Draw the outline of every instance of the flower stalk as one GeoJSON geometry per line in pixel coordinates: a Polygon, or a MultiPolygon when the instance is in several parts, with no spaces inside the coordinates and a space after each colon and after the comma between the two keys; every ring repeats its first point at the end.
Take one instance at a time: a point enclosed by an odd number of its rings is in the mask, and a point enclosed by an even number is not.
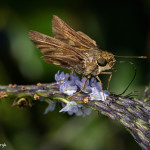
{"type": "Polygon", "coordinates": [[[55,106],[56,102],[62,103],[63,107],[59,112],[68,112],[69,115],[75,114],[78,116],[84,116],[89,115],[92,109],[98,111],[98,112],[107,116],[114,120],[118,120],[124,126],[125,126],[132,135],[136,141],[141,147],[142,149],[149,150],[150,148],[150,105],[146,102],[142,101],[129,97],[123,97],[118,95],[112,94],[106,95],[108,105],[106,105],[102,98],[99,98],[103,95],[98,96],[97,91],[100,87],[94,79],[90,80],[87,84],[88,88],[84,90],[86,91],[73,96],[69,100],[67,96],[71,94],[68,88],[63,93],[61,86],[65,88],[68,86],[70,86],[69,88],[78,89],[79,91],[82,80],[77,82],[77,77],[75,81],[71,80],[64,82],[69,85],[65,86],[61,83],[60,85],[58,82],[49,84],[43,84],[31,85],[19,86],[15,85],[15,86],[10,85],[8,86],[4,86],[0,85],[0,100],[6,99],[13,100],[13,106],[26,107],[30,106],[31,107],[34,102],[39,100],[40,101],[44,101],[48,103],[48,107],[45,112],[46,113],[53,110],[55,106]],[[97,98],[98,99],[94,99],[93,96],[97,98]],[[76,88],[73,87],[76,86],[76,88]],[[94,89],[96,90],[91,90],[94,89]],[[94,94],[95,91],[95,96],[94,94]]]}

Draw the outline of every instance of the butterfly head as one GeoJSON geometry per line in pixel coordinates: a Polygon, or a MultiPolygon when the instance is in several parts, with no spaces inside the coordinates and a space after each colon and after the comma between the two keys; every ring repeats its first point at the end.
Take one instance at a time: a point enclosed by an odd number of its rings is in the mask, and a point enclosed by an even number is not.
{"type": "Polygon", "coordinates": [[[97,62],[98,66],[102,69],[100,70],[103,71],[111,69],[114,65],[116,61],[113,54],[106,51],[102,51],[101,55],[98,59],[97,62]]]}

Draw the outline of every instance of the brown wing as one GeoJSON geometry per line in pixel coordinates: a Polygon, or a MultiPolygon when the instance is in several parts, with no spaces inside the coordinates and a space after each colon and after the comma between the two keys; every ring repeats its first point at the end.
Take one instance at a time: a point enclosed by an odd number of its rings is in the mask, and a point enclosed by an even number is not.
{"type": "Polygon", "coordinates": [[[52,31],[54,35],[55,38],[60,40],[72,46],[73,47],[74,47],[79,50],[85,51],[89,50],[93,50],[98,49],[98,48],[95,41],[90,38],[90,37],[83,33],[79,31],[77,32],[75,31],[70,27],[62,20],[58,17],[54,15],[53,17],[52,24],[52,31]]]}
{"type": "Polygon", "coordinates": [[[82,68],[84,59],[86,59],[86,56],[78,51],[74,48],[69,45],[66,44],[57,39],[53,38],[35,31],[31,31],[30,30],[29,35],[32,41],[36,46],[38,48],[39,48],[44,55],[42,58],[45,62],[50,63],[52,63],[66,68],[70,68],[75,69],[79,67],[80,68],[82,68]]]}

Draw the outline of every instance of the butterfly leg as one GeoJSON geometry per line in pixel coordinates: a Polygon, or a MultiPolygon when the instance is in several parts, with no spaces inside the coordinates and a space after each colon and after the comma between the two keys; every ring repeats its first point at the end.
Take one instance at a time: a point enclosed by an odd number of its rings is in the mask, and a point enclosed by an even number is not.
{"type": "MultiPolygon", "coordinates": [[[[57,81],[59,82],[67,80],[72,74],[73,76],[74,70],[72,70],[70,74],[69,73],[69,77],[68,75],[65,79],[57,81]]],[[[62,84],[63,84],[63,83],[62,82],[62,84]]]]}
{"type": "Polygon", "coordinates": [[[105,98],[103,89],[101,80],[100,79],[97,75],[96,78],[100,83],[101,89],[102,90],[105,103],[107,106],[106,99],[105,98]]]}
{"type": "Polygon", "coordinates": [[[69,76],[64,79],[65,80],[67,80],[70,76],[74,74],[74,70],[72,70],[69,76]]]}
{"type": "Polygon", "coordinates": [[[85,89],[86,85],[86,84],[89,78],[90,80],[91,76],[91,75],[88,76],[87,77],[82,88],[80,88],[82,89],[72,95],[67,98],[70,98],[75,95],[81,92],[85,89]]]}
{"type": "Polygon", "coordinates": [[[107,93],[108,95],[108,91],[110,83],[112,76],[112,72],[101,72],[101,74],[109,74],[110,75],[108,81],[107,89],[107,93]]]}

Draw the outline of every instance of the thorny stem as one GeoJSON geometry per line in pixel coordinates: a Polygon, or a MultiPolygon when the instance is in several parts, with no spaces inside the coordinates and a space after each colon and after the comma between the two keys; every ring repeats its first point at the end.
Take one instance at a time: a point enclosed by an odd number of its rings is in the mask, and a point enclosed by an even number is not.
{"type": "MultiPolygon", "coordinates": [[[[124,97],[112,94],[111,94],[107,100],[110,104],[106,106],[105,102],[100,101],[96,101],[90,100],[90,96],[87,103],[85,103],[84,98],[88,96],[87,94],[82,93],[75,95],[69,99],[68,100],[68,96],[64,94],[59,92],[59,87],[56,83],[52,83],[50,84],[40,84],[34,85],[18,86],[14,85],[4,86],[0,85],[0,98],[1,100],[5,98],[13,99],[13,105],[16,105],[21,107],[28,106],[32,106],[35,100],[40,100],[47,99],[47,98],[54,101],[61,101],[65,103],[69,102],[70,101],[76,101],[77,103],[81,103],[88,107],[90,107],[95,110],[113,119],[113,120],[117,120],[121,122],[128,130],[132,135],[136,141],[141,147],[142,149],[146,150],[150,150],[150,105],[146,102],[135,99],[128,97],[124,97]]],[[[149,98],[150,92],[150,90],[146,90],[146,92],[149,91],[149,93],[144,94],[149,98]]]]}

